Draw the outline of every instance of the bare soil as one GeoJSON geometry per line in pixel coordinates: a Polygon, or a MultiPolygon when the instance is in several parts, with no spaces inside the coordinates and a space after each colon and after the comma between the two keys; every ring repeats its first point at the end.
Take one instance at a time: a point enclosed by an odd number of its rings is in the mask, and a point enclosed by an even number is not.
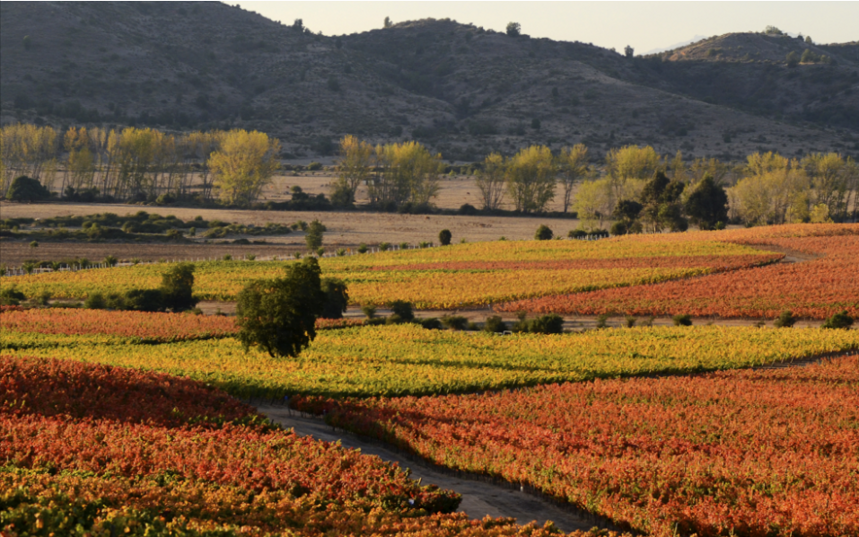
{"type": "Polygon", "coordinates": [[[410,469],[412,478],[420,481],[422,485],[434,484],[444,489],[456,491],[463,496],[458,512],[463,512],[473,519],[480,519],[488,515],[494,517],[514,517],[521,525],[533,521],[541,525],[550,520],[563,531],[587,530],[595,526],[605,526],[604,522],[586,513],[555,503],[539,495],[531,494],[513,486],[490,482],[480,476],[453,471],[429,464],[419,458],[407,455],[381,443],[340,430],[334,430],[320,418],[298,413],[281,406],[259,406],[257,410],[285,428],[292,428],[300,436],[311,436],[319,440],[331,442],[339,441],[344,448],[359,449],[365,454],[377,456],[386,461],[410,469]]]}

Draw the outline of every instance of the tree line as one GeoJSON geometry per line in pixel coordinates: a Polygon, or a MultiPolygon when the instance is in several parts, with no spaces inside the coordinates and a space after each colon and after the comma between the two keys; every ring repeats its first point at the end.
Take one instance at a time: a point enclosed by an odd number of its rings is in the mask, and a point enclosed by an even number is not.
{"type": "MultiPolygon", "coordinates": [[[[602,158],[593,155],[583,143],[554,152],[546,146],[533,145],[508,156],[493,152],[473,166],[483,212],[493,212],[509,206],[518,213],[542,213],[558,198],[563,212],[576,212],[586,228],[601,229],[609,222],[623,222],[629,231],[682,227],[684,221],[707,226],[699,211],[726,196],[726,213],[719,221],[753,225],[798,222],[850,221],[856,219],[859,170],[854,160],[836,153],[816,153],[793,159],[771,152],[750,154],[744,164],[731,165],[712,158],[686,161],[680,152],[673,156],[661,156],[651,147],[628,146],[610,149],[602,158]]],[[[26,176],[72,200],[188,200],[211,203],[216,197],[226,205],[251,206],[280,167],[280,141],[263,133],[240,130],[197,132],[175,135],[148,128],[112,129],[73,127],[61,134],[50,126],[9,125],[0,129],[0,194],[7,196],[16,177],[26,176]]],[[[350,135],[340,139],[336,178],[331,182],[330,204],[341,209],[360,202],[376,209],[430,208],[440,190],[445,167],[441,158],[416,141],[374,145],[350,135]],[[360,186],[366,186],[367,199],[356,200],[360,186]]]]}

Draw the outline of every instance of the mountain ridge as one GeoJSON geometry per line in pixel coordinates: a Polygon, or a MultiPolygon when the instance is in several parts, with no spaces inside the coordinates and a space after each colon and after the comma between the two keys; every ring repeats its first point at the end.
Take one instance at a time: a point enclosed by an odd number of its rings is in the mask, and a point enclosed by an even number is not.
{"type": "Polygon", "coordinates": [[[755,34],[727,34],[718,42],[701,41],[663,54],[631,58],[588,44],[508,35],[445,19],[400,22],[387,28],[335,37],[320,36],[302,27],[287,26],[239,8],[217,3],[5,3],[0,4],[0,121],[5,122],[142,125],[178,130],[213,128],[254,128],[282,138],[285,158],[331,154],[338,138],[350,133],[377,143],[415,138],[454,160],[478,160],[491,151],[509,152],[536,142],[555,148],[582,142],[597,150],[628,144],[653,145],[659,152],[736,159],[753,150],[773,150],[792,155],[818,150],[859,154],[859,55],[857,44],[806,46],[793,37],[782,42],[755,34]],[[744,59],[730,47],[736,39],[761,39],[777,50],[812,48],[836,62],[801,64],[794,68],[778,62],[775,52],[761,59],[744,59]]]}

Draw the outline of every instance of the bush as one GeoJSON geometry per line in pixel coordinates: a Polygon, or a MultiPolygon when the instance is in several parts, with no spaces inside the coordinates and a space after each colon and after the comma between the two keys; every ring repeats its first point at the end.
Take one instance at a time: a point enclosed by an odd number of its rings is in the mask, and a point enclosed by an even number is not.
{"type": "Polygon", "coordinates": [[[341,319],[347,308],[349,297],[346,283],[343,280],[335,278],[325,278],[321,280],[321,290],[326,296],[325,303],[320,317],[331,319],[341,319]]]}
{"type": "Polygon", "coordinates": [[[554,314],[546,314],[531,320],[529,324],[529,332],[541,334],[559,334],[563,332],[563,319],[560,315],[554,314]]]}
{"type": "Polygon", "coordinates": [[[360,307],[362,311],[367,318],[368,319],[373,319],[375,316],[377,309],[374,305],[364,305],[360,307]]]}
{"type": "Polygon", "coordinates": [[[450,245],[452,237],[452,234],[448,229],[444,229],[439,232],[439,241],[442,246],[450,245]]]}
{"type": "Polygon", "coordinates": [[[576,229],[568,232],[568,237],[574,239],[581,239],[587,236],[588,234],[587,232],[582,229],[576,229]]]}
{"type": "Polygon", "coordinates": [[[394,315],[405,321],[410,321],[414,319],[413,308],[412,304],[408,302],[400,300],[398,300],[391,303],[390,307],[394,315]]]}
{"type": "Polygon", "coordinates": [[[787,328],[791,327],[796,323],[797,319],[793,315],[791,311],[784,311],[776,318],[774,322],[774,326],[778,328],[787,328]]]}
{"type": "Polygon", "coordinates": [[[503,321],[500,316],[491,316],[486,319],[483,329],[486,332],[497,333],[501,333],[507,330],[507,325],[503,321]]]}
{"type": "Polygon", "coordinates": [[[87,309],[106,309],[106,301],[104,296],[100,293],[93,293],[87,297],[82,306],[87,309]]]}
{"type": "Polygon", "coordinates": [[[327,229],[319,220],[315,219],[307,226],[305,239],[307,246],[310,251],[316,251],[322,246],[323,240],[323,234],[327,229]]]}
{"type": "Polygon", "coordinates": [[[391,244],[387,242],[381,242],[379,246],[379,250],[383,252],[389,250],[391,246],[391,244]]]}
{"type": "Polygon", "coordinates": [[[443,328],[442,323],[443,322],[436,318],[427,318],[420,321],[421,326],[425,329],[436,330],[440,330],[443,328]]]}
{"type": "Polygon", "coordinates": [[[461,316],[445,316],[441,318],[441,323],[447,328],[453,330],[465,330],[468,325],[468,321],[465,317],[461,316]]]}
{"type": "Polygon", "coordinates": [[[610,229],[610,234],[614,236],[625,235],[628,233],[628,229],[627,225],[623,222],[615,222],[610,229]]]}
{"type": "Polygon", "coordinates": [[[368,249],[367,245],[363,243],[361,243],[358,248],[357,250],[359,254],[363,254],[367,253],[368,249]]]}
{"type": "Polygon", "coordinates": [[[176,312],[192,309],[196,306],[198,300],[193,297],[194,272],[195,268],[193,264],[189,263],[179,263],[163,274],[160,290],[162,294],[163,303],[163,307],[176,312]]]}
{"type": "Polygon", "coordinates": [[[159,312],[164,311],[168,308],[165,304],[164,295],[160,289],[151,289],[147,290],[139,289],[132,289],[125,293],[121,300],[117,300],[117,296],[107,307],[115,306],[111,309],[121,309],[137,311],[154,312],[159,312]]]}
{"type": "Polygon", "coordinates": [[[625,320],[626,327],[631,328],[635,326],[637,320],[636,317],[632,316],[627,316],[626,315],[625,320]]]}
{"type": "Polygon", "coordinates": [[[290,265],[285,277],[271,280],[257,280],[247,285],[238,295],[237,312],[238,338],[246,351],[252,346],[259,346],[273,357],[297,356],[316,337],[315,320],[322,312],[327,298],[321,287],[320,268],[315,258],[307,258],[303,262],[290,265]]]}
{"type": "Polygon", "coordinates": [[[117,265],[118,261],[118,260],[115,256],[109,255],[104,258],[104,264],[110,267],[113,267],[117,265]]]}
{"type": "Polygon", "coordinates": [[[458,210],[458,214],[463,215],[474,215],[478,213],[478,211],[472,204],[464,203],[458,210]]]}
{"type": "Polygon", "coordinates": [[[231,254],[226,254],[223,256],[223,260],[225,261],[229,261],[233,259],[232,258],[231,254]]]}
{"type": "Polygon", "coordinates": [[[50,192],[38,180],[25,176],[20,176],[14,179],[6,194],[6,198],[11,201],[24,202],[29,202],[38,201],[50,198],[50,192]]]}
{"type": "Polygon", "coordinates": [[[675,326],[690,326],[693,324],[690,314],[679,314],[672,317],[672,320],[675,326]]]}
{"type": "Polygon", "coordinates": [[[540,225],[537,229],[535,235],[535,240],[550,240],[553,238],[553,234],[552,230],[548,227],[544,225],[540,225]]]}
{"type": "Polygon", "coordinates": [[[602,314],[597,317],[596,326],[597,329],[607,328],[607,325],[608,315],[602,314]]]}
{"type": "Polygon", "coordinates": [[[408,249],[410,245],[406,242],[403,242],[399,244],[400,249],[408,249]]]}
{"type": "Polygon", "coordinates": [[[854,320],[851,316],[847,314],[847,311],[843,311],[834,314],[826,320],[822,327],[828,329],[847,329],[853,324],[854,320]]]}
{"type": "Polygon", "coordinates": [[[4,289],[0,290],[0,305],[7,306],[15,306],[19,305],[21,301],[26,299],[25,295],[22,292],[18,291],[13,287],[11,287],[4,289]]]}
{"type": "Polygon", "coordinates": [[[340,257],[345,256],[346,252],[346,250],[342,248],[336,250],[336,255],[340,257]]]}

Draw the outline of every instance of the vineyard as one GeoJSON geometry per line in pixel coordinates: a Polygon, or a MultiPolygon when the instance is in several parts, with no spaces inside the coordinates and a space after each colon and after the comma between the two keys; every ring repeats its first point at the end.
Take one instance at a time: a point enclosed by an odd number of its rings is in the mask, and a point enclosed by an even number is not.
{"type": "Polygon", "coordinates": [[[608,516],[650,536],[697,535],[704,537],[727,535],[833,537],[859,534],[859,390],[859,355],[805,367],[766,371],[731,371],[692,377],[616,380],[574,383],[480,395],[385,399],[329,403],[328,422],[385,440],[447,467],[488,474],[516,483],[524,483],[583,508],[608,516]]]}
{"type": "Polygon", "coordinates": [[[786,309],[803,318],[822,319],[845,309],[851,316],[859,316],[859,280],[856,276],[859,259],[859,234],[827,237],[770,238],[752,242],[802,252],[819,258],[800,263],[772,265],[704,276],[700,278],[550,297],[508,303],[498,308],[503,311],[555,312],[565,314],[608,314],[620,312],[632,315],[664,315],[687,314],[704,317],[716,316],[728,318],[774,318],[786,309]]]}
{"type": "MultiPolygon", "coordinates": [[[[125,334],[126,312],[107,312],[103,334],[79,334],[54,320],[50,333],[16,331],[19,317],[34,318],[26,312],[2,313],[2,352],[15,355],[59,358],[158,371],[205,381],[241,398],[282,399],[286,396],[384,396],[458,393],[551,383],[665,373],[676,374],[754,366],[812,356],[859,349],[859,331],[810,329],[786,330],[709,326],[615,329],[556,335],[518,334],[510,336],[452,331],[426,330],[415,324],[337,329],[323,331],[298,360],[277,360],[260,351],[245,352],[239,342],[229,337],[170,342],[160,343],[125,334]]],[[[182,314],[157,314],[170,317],[178,333],[191,332],[198,326],[196,317],[182,314]],[[180,328],[187,321],[191,327],[180,328]]],[[[42,315],[51,319],[51,309],[42,315]]],[[[78,319],[68,324],[77,327],[78,319]]]]}
{"type": "MultiPolygon", "coordinates": [[[[370,255],[326,258],[319,260],[324,276],[342,278],[349,286],[352,303],[381,305],[405,299],[420,308],[444,308],[479,305],[535,297],[651,283],[769,264],[783,258],[781,254],[760,251],[750,246],[715,241],[702,236],[694,240],[673,240],[659,236],[636,236],[603,241],[504,241],[455,245],[439,248],[385,252],[370,255]]],[[[28,296],[50,293],[54,298],[81,299],[94,293],[125,292],[133,288],[155,288],[170,265],[154,264],[70,272],[55,272],[2,278],[1,288],[14,287],[28,296]]],[[[219,261],[198,263],[195,274],[195,295],[202,300],[234,300],[240,289],[251,280],[282,276],[285,261],[219,261]]]]}
{"type": "MultiPolygon", "coordinates": [[[[349,318],[316,320],[317,338],[295,358],[277,358],[240,344],[236,317],[50,307],[31,301],[0,308],[0,535],[74,535],[279,536],[486,537],[559,535],[557,528],[455,512],[464,496],[409,477],[409,469],[283,428],[265,419],[250,403],[316,415],[326,431],[352,431],[456,473],[464,472],[548,496],[552,501],[635,533],[655,537],[841,537],[859,534],[859,329],[713,325],[696,319],[693,326],[628,326],[552,334],[431,329],[430,324],[349,318]]],[[[491,304],[496,311],[607,315],[690,315],[731,318],[774,318],[788,309],[799,318],[822,319],[841,311],[859,317],[859,225],[788,225],[768,228],[630,236],[594,241],[501,241],[320,259],[323,275],[345,280],[352,303],[381,306],[404,299],[423,309],[491,304]]],[[[70,299],[158,286],[169,263],[0,278],[0,288],[70,299]]],[[[223,261],[197,264],[193,292],[200,298],[231,300],[249,280],[282,276],[287,262],[223,261]]],[[[608,530],[569,533],[574,537],[622,537],[608,530]]]]}
{"type": "Polygon", "coordinates": [[[556,533],[547,528],[517,526],[512,520],[469,520],[465,515],[451,513],[460,501],[458,495],[409,480],[407,472],[373,457],[270,426],[253,409],[199,383],[156,374],[62,361],[0,357],[0,457],[6,462],[0,473],[0,522],[4,535],[81,535],[176,535],[233,536],[292,535],[303,536],[348,535],[408,536],[441,535],[539,537],[556,533]]]}

